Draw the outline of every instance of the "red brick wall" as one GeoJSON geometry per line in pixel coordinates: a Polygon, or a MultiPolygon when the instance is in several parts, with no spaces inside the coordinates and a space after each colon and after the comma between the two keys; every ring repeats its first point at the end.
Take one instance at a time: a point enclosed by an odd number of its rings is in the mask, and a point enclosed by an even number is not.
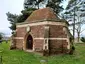
{"type": "MultiPolygon", "coordinates": [[[[33,41],[35,37],[36,38],[44,37],[44,27],[42,26],[31,26],[33,27],[29,27],[31,28],[31,32],[30,32],[33,38],[33,41]]],[[[23,37],[24,38],[27,32],[26,33],[26,28],[24,27],[19,28],[21,27],[17,28],[16,37],[23,37]]],[[[38,48],[42,49],[43,45],[43,41],[39,40],[37,42],[37,40],[33,42],[33,45],[35,45],[36,50],[38,48]],[[34,44],[34,43],[35,43],[36,44],[34,44]]],[[[20,48],[19,49],[21,48],[22,50],[23,40],[19,39],[17,39],[16,42],[16,48],[20,48]]]]}
{"type": "Polygon", "coordinates": [[[26,32],[26,28],[24,27],[20,27],[22,28],[18,27],[17,30],[16,35],[17,37],[21,37],[25,36],[26,32]]]}
{"type": "Polygon", "coordinates": [[[23,47],[23,39],[16,39],[16,47],[17,49],[21,49],[22,51],[23,47]]]}
{"type": "MultiPolygon", "coordinates": [[[[26,34],[26,28],[24,27],[19,28],[21,27],[19,27],[17,28],[16,37],[20,37],[24,38],[24,37],[26,34]]],[[[16,48],[21,49],[23,48],[23,39],[15,39],[16,43],[16,48]]]]}
{"type": "MultiPolygon", "coordinates": [[[[37,25],[39,26],[31,26],[31,28],[30,26],[31,30],[30,34],[31,34],[33,38],[33,42],[34,48],[36,51],[40,51],[43,50],[43,46],[44,40],[36,39],[34,38],[44,38],[44,31],[45,33],[44,29],[45,31],[44,26],[37,25]]],[[[60,53],[66,51],[63,49],[66,49],[68,44],[67,45],[67,41],[65,40],[51,40],[49,41],[50,45],[49,43],[50,47],[49,46],[50,50],[50,53],[60,53]]],[[[65,32],[63,30],[63,26],[59,25],[55,26],[57,25],[52,25],[48,26],[50,27],[50,34],[49,32],[50,36],[49,34],[50,38],[67,38],[67,34],[65,34],[65,32]]],[[[16,36],[19,37],[24,37],[26,34],[26,28],[22,27],[23,28],[17,28],[17,31],[16,36]]],[[[16,47],[20,49],[24,48],[22,47],[23,45],[23,40],[21,39],[17,39],[16,42],[16,47]]]]}
{"type": "MultiPolygon", "coordinates": [[[[32,26],[31,29],[31,33],[33,37],[34,38],[44,38],[44,26],[39,26],[41,25],[37,26],[32,26]]],[[[34,44],[35,51],[42,51],[43,47],[44,40],[36,39],[34,39],[33,44],[34,44]]]]}
{"type": "Polygon", "coordinates": [[[44,40],[36,39],[38,40],[34,40],[33,44],[34,43],[35,52],[36,51],[42,51],[43,50],[43,46],[44,40]]]}
{"type": "Polygon", "coordinates": [[[66,38],[67,36],[63,30],[63,26],[61,25],[56,25],[58,26],[54,25],[50,25],[50,38],[66,38]]]}
{"type": "Polygon", "coordinates": [[[67,47],[68,44],[66,40],[51,40],[50,39],[49,44],[50,53],[54,54],[59,53],[64,53],[66,51],[67,47]]]}
{"type": "Polygon", "coordinates": [[[33,38],[37,38],[44,37],[44,26],[32,26],[31,29],[31,33],[33,37],[33,38]]]}
{"type": "MultiPolygon", "coordinates": [[[[50,53],[54,53],[54,54],[58,53],[62,53],[65,52],[66,48],[67,49],[68,42],[65,40],[52,40],[48,41],[50,42],[49,46],[50,45],[49,49],[50,47],[50,53]]],[[[54,25],[50,25],[50,31],[49,35],[50,33],[50,38],[67,38],[67,34],[65,34],[65,30],[64,32],[63,27],[62,25],[56,25],[58,26],[54,25]]]]}

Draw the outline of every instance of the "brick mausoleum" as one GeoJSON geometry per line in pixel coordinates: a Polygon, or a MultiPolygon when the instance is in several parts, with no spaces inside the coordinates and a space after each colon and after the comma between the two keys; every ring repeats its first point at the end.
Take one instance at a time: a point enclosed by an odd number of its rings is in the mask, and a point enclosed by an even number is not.
{"type": "Polygon", "coordinates": [[[71,39],[71,35],[68,29],[68,25],[67,21],[66,21],[63,19],[61,19],[57,16],[55,14],[51,8],[43,8],[45,9],[40,9],[35,11],[27,18],[25,22],[21,23],[18,23],[16,26],[16,32],[12,37],[12,43],[11,47],[13,47],[17,49],[25,50],[26,51],[30,51],[44,53],[47,51],[48,54],[52,54],[65,53],[69,53],[71,49],[72,45],[72,43],[70,39],[71,39]]]}

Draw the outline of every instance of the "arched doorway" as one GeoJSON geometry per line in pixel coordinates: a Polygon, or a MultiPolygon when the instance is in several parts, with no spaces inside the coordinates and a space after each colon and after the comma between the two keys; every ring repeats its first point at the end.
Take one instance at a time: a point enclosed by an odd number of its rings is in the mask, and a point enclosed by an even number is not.
{"type": "Polygon", "coordinates": [[[33,39],[31,35],[28,35],[26,43],[26,49],[31,49],[32,51],[33,47],[33,39]]]}

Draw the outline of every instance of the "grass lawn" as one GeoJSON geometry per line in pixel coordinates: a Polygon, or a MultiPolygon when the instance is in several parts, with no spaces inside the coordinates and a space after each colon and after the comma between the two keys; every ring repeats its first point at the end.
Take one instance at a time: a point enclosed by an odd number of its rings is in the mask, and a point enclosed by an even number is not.
{"type": "Polygon", "coordinates": [[[2,42],[4,43],[0,44],[0,51],[4,51],[1,53],[0,52],[0,57],[2,54],[2,60],[3,64],[46,64],[46,63],[40,63],[41,60],[47,60],[47,63],[48,64],[85,64],[85,44],[75,44],[76,49],[74,54],[72,55],[58,55],[46,57],[41,56],[37,54],[32,53],[28,53],[20,50],[9,50],[9,43],[2,42]]]}

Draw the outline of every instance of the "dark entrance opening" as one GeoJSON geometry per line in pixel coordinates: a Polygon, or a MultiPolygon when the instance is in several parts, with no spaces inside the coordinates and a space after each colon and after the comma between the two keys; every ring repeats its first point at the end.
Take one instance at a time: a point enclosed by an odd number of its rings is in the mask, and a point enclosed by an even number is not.
{"type": "Polygon", "coordinates": [[[26,47],[27,49],[31,49],[32,51],[33,47],[33,39],[31,35],[28,35],[27,40],[26,47]]]}

